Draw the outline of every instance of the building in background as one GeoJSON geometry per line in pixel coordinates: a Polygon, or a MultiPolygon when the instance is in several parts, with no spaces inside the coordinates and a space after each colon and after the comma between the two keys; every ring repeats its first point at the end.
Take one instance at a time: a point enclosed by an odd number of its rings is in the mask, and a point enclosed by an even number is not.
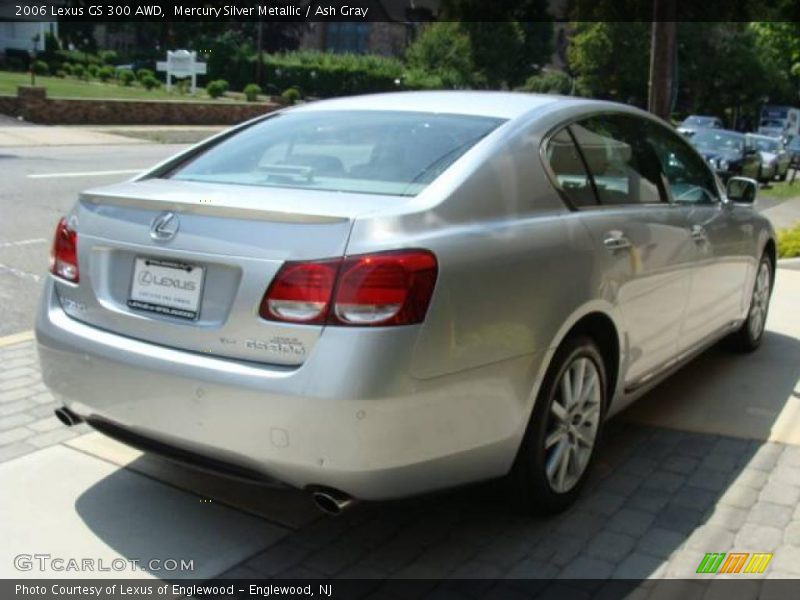
{"type": "MultiPolygon", "coordinates": [[[[29,54],[35,50],[42,51],[44,46],[44,39],[47,32],[58,35],[58,25],[55,21],[39,20],[33,20],[37,17],[27,17],[23,20],[16,16],[16,7],[11,3],[2,2],[0,6],[0,55],[19,53],[25,53],[29,54]]],[[[50,5],[61,4],[58,2],[37,2],[36,7],[45,6],[45,14],[50,14],[50,5]]]]}

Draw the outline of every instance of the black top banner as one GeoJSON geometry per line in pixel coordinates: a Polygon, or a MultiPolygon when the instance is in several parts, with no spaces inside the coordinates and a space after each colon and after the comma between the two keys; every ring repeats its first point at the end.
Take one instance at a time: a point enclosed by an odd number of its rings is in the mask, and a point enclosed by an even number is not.
{"type": "Polygon", "coordinates": [[[216,2],[185,0],[0,0],[0,21],[108,22],[121,21],[156,22],[244,22],[311,22],[344,21],[416,23],[435,20],[481,22],[504,21],[606,21],[629,22],[670,21],[725,21],[736,22],[759,21],[800,21],[800,3],[795,0],[705,0],[701,2],[673,0],[225,0],[216,2]]]}

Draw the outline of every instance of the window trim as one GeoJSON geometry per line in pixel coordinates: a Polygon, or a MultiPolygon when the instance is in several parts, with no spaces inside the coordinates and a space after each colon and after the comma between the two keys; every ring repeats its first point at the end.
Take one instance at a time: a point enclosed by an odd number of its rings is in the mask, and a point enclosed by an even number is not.
{"type": "MultiPolygon", "coordinates": [[[[617,204],[602,204],[597,193],[593,175],[589,169],[580,146],[569,128],[573,125],[583,120],[600,116],[619,116],[635,118],[639,118],[669,130],[666,125],[654,117],[621,110],[601,109],[582,113],[568,118],[549,128],[541,138],[538,154],[545,173],[551,184],[558,193],[567,208],[574,212],[592,210],[615,210],[642,207],[653,208],[699,206],[716,206],[722,202],[719,185],[714,186],[717,195],[713,203],[698,203],[678,202],[674,200],[669,186],[665,186],[665,194],[666,200],[655,203],[617,204]],[[550,166],[547,156],[547,148],[552,138],[565,128],[579,153],[583,165],[592,183],[592,188],[595,195],[596,204],[591,206],[578,206],[574,204],[558,181],[557,176],[550,166]]],[[[711,175],[711,179],[718,184],[718,178],[695,148],[686,140],[676,134],[681,143],[691,152],[696,153],[711,175]]],[[[664,175],[663,169],[661,173],[663,179],[664,175]]]]}

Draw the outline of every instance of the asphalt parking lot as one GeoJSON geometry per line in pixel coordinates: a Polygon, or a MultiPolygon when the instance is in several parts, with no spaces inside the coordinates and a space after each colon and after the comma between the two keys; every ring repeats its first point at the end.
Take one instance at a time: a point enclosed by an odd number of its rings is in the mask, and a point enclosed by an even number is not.
{"type": "MultiPolygon", "coordinates": [[[[695,572],[706,553],[729,552],[774,553],[764,574],[743,576],[755,583],[742,591],[745,597],[758,597],[761,578],[800,577],[800,321],[796,307],[800,294],[800,271],[780,268],[764,346],[752,356],[733,355],[721,346],[711,349],[610,423],[597,468],[579,504],[560,516],[543,519],[519,515],[510,508],[501,485],[487,484],[428,497],[388,503],[359,505],[340,518],[320,517],[304,494],[287,489],[219,480],[131,450],[83,427],[66,429],[51,415],[56,403],[41,383],[30,331],[34,306],[47,265],[47,248],[56,219],[72,204],[79,190],[128,177],[182,147],[143,142],[111,144],[0,147],[0,209],[7,218],[0,220],[0,479],[9,518],[0,522],[0,577],[55,576],[46,572],[19,572],[12,564],[18,551],[49,552],[55,555],[138,558],[162,556],[194,558],[192,577],[365,578],[427,579],[419,594],[435,593],[439,578],[488,579],[464,592],[464,596],[492,594],[505,598],[524,596],[518,580],[542,578],[589,579],[703,578],[695,572]]],[[[123,572],[134,577],[162,577],[152,570],[123,572]]],[[[759,208],[768,211],[788,209],[766,203],[759,208]]],[[[685,595],[690,598],[704,594],[689,586],[685,595]]]]}

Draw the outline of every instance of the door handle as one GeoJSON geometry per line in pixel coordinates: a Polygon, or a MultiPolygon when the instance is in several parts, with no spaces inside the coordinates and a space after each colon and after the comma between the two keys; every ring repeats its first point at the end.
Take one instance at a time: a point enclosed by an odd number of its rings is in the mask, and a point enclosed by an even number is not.
{"type": "Polygon", "coordinates": [[[606,233],[607,237],[604,238],[603,243],[606,249],[612,253],[622,250],[629,249],[632,245],[629,239],[621,232],[616,231],[606,233]]]}
{"type": "Polygon", "coordinates": [[[699,225],[695,225],[691,227],[690,233],[691,237],[695,242],[700,243],[705,243],[709,240],[705,229],[699,225]]]}

